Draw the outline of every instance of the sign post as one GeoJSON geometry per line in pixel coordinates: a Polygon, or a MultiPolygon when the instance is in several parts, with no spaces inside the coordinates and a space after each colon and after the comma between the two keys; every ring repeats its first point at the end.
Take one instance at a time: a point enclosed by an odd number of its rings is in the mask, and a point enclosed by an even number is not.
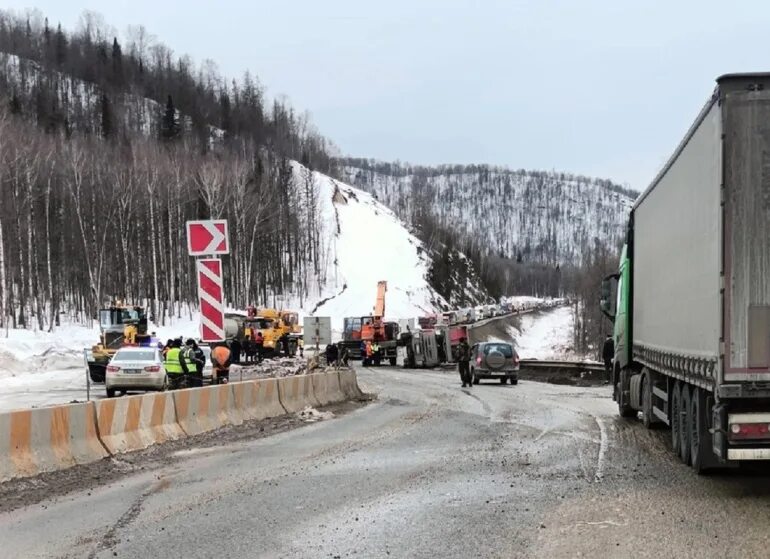
{"type": "Polygon", "coordinates": [[[331,317],[304,317],[303,324],[303,342],[306,347],[314,345],[318,353],[321,344],[327,345],[331,343],[332,334],[331,329],[331,317]]]}
{"type": "Polygon", "coordinates": [[[225,339],[224,318],[224,302],[223,291],[222,260],[214,258],[198,259],[196,265],[201,322],[201,340],[205,342],[221,341],[225,339]]]}
{"type": "Polygon", "coordinates": [[[201,322],[200,329],[200,340],[206,342],[225,341],[223,271],[221,259],[214,257],[223,254],[230,254],[227,220],[204,220],[186,222],[188,249],[188,255],[193,256],[206,256],[196,261],[196,271],[201,322]]]}

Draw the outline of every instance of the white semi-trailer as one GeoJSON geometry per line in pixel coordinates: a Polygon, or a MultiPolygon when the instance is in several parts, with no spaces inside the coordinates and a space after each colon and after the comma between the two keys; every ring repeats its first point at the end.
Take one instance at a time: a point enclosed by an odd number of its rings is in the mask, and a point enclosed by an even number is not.
{"type": "Polygon", "coordinates": [[[645,426],[663,422],[671,427],[673,450],[698,472],[714,467],[736,464],[744,460],[770,460],[770,74],[733,74],[720,77],[714,92],[664,168],[633,205],[629,220],[627,240],[617,273],[602,284],[602,310],[614,320],[615,357],[613,371],[614,395],[621,416],[630,417],[640,412],[645,426]]]}

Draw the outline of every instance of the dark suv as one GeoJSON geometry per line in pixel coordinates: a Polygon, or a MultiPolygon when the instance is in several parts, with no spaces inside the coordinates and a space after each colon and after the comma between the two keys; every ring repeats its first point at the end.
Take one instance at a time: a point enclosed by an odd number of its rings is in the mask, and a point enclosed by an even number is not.
{"type": "Polygon", "coordinates": [[[499,379],[503,385],[510,380],[511,384],[518,384],[519,357],[512,345],[504,342],[482,342],[474,345],[471,349],[471,357],[470,368],[473,383],[478,384],[481,379],[499,379]]]}

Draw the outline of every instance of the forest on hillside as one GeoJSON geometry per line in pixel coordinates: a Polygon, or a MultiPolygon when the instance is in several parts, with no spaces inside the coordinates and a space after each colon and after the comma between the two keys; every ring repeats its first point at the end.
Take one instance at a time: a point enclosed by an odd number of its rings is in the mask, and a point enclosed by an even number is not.
{"type": "Polygon", "coordinates": [[[170,50],[137,27],[123,45],[97,15],[85,12],[79,28],[71,34],[41,18],[0,14],[0,326],[52,328],[63,311],[83,320],[112,297],[146,303],[160,322],[166,314],[180,313],[183,302],[195,300],[196,289],[192,258],[185,256],[184,222],[190,219],[229,218],[234,251],[225,259],[227,290],[233,305],[268,304],[276,293],[290,293],[302,300],[315,283],[324,282],[324,257],[317,234],[316,191],[310,171],[294,161],[325,170],[330,163],[329,143],[286,104],[275,100],[269,107],[256,81],[247,74],[240,83],[226,81],[206,62],[196,71],[187,57],[174,58],[170,50]]]}

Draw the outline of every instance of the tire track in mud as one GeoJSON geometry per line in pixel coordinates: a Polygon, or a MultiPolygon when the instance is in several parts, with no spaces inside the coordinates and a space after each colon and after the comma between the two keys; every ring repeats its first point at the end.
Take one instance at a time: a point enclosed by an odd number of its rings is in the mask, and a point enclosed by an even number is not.
{"type": "MultiPolygon", "coordinates": [[[[610,440],[609,433],[604,420],[600,415],[591,411],[577,407],[568,405],[561,401],[557,401],[549,398],[538,400],[545,406],[556,407],[574,414],[580,417],[589,418],[593,420],[592,424],[595,425],[598,432],[598,440],[589,438],[587,440],[589,445],[594,444],[598,446],[596,453],[596,460],[593,469],[593,475],[591,475],[589,466],[584,465],[583,451],[582,453],[580,438],[573,429],[570,433],[577,446],[578,455],[584,475],[587,481],[597,483],[601,483],[604,478],[607,456],[610,446],[610,440]]],[[[555,431],[548,431],[552,433],[555,431]]]]}

